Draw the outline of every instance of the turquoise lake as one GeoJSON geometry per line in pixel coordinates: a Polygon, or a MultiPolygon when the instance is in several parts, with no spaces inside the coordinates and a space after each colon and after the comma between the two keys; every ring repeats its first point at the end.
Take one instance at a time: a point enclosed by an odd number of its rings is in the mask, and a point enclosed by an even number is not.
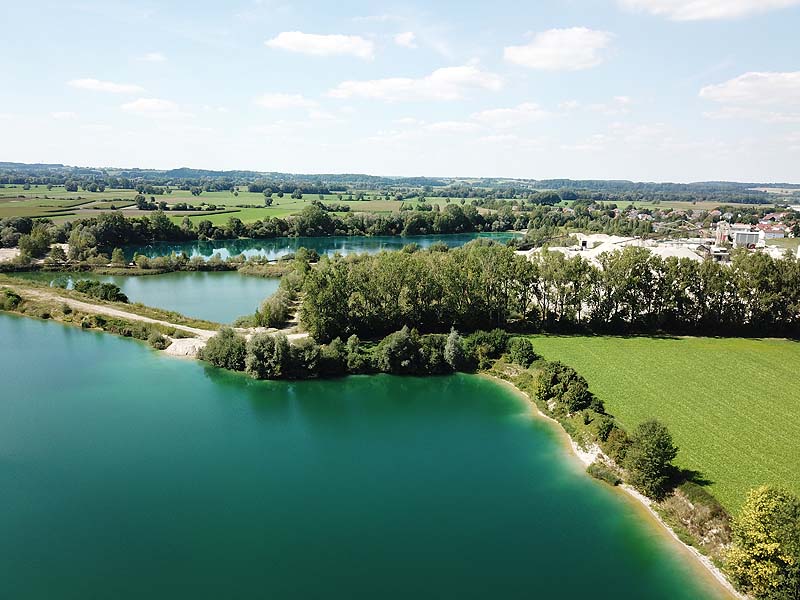
{"type": "Polygon", "coordinates": [[[157,275],[129,276],[106,276],[89,273],[60,273],[30,272],[13,274],[22,278],[70,287],[77,279],[93,279],[116,284],[128,297],[130,302],[138,302],[148,305],[178,312],[186,316],[224,323],[232,323],[236,318],[254,313],[262,301],[278,289],[280,279],[245,276],[235,271],[223,272],[176,272],[157,275]]]}
{"type": "Polygon", "coordinates": [[[587,598],[691,600],[718,597],[693,564],[616,491],[586,476],[564,449],[562,441],[550,424],[532,417],[526,404],[508,390],[482,377],[462,375],[438,378],[356,377],[330,381],[257,382],[192,361],[165,357],[136,341],[0,313],[0,584],[3,598],[19,600],[227,598],[312,599],[582,599],[587,598]]]}
{"type": "Polygon", "coordinates": [[[158,243],[142,246],[132,246],[125,248],[126,256],[130,259],[137,253],[152,257],[184,252],[190,257],[199,256],[209,258],[218,253],[222,259],[237,255],[266,257],[270,260],[275,260],[281,257],[295,252],[302,247],[316,250],[320,255],[327,254],[377,253],[383,250],[398,250],[407,244],[415,243],[424,249],[439,241],[451,247],[457,247],[477,238],[488,238],[502,243],[521,236],[508,232],[499,233],[483,233],[413,236],[304,237],[264,239],[247,239],[175,243],[158,243]]]}

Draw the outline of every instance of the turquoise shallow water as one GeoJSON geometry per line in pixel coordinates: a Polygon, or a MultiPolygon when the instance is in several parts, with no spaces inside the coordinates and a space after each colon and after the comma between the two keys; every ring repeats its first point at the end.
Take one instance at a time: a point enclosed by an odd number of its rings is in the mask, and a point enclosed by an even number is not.
{"type": "Polygon", "coordinates": [[[209,258],[218,253],[223,259],[236,255],[242,254],[247,257],[259,256],[274,260],[296,251],[302,247],[316,250],[320,255],[329,254],[376,253],[383,250],[398,250],[407,244],[415,243],[424,248],[441,241],[451,247],[458,247],[478,237],[492,239],[503,243],[520,235],[502,231],[501,233],[483,233],[417,236],[331,237],[304,237],[265,239],[257,240],[252,239],[175,243],[160,243],[143,246],[133,246],[125,248],[126,255],[130,260],[136,252],[152,257],[184,252],[189,256],[201,256],[209,258]]]}
{"type": "Polygon", "coordinates": [[[158,275],[134,276],[101,276],[90,273],[69,274],[65,273],[26,272],[14,275],[28,279],[71,286],[75,279],[94,279],[118,285],[131,301],[178,312],[187,316],[223,323],[230,323],[240,316],[252,314],[264,299],[276,291],[280,282],[280,278],[265,278],[244,276],[235,271],[227,272],[177,272],[158,275]]]}
{"type": "Polygon", "coordinates": [[[190,361],[165,357],[132,340],[0,314],[0,532],[1,596],[14,599],[159,598],[399,599],[418,598],[571,598],[690,599],[715,597],[687,561],[612,490],[586,477],[567,456],[550,425],[530,417],[525,404],[507,390],[483,378],[462,375],[442,378],[353,377],[336,381],[256,382],[190,361]]]}

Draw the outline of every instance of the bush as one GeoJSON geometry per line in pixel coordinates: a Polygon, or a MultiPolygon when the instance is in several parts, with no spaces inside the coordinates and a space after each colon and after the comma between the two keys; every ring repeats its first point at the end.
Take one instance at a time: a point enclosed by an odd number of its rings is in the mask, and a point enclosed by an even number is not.
{"type": "Polygon", "coordinates": [[[158,350],[165,350],[170,344],[170,340],[164,336],[159,333],[154,331],[148,336],[147,341],[152,347],[158,350]]]}
{"type": "Polygon", "coordinates": [[[210,362],[213,365],[221,368],[225,368],[230,370],[241,371],[245,369],[245,359],[247,352],[246,343],[245,339],[234,332],[232,328],[221,328],[216,335],[209,339],[206,345],[199,354],[200,359],[210,362]]]}
{"type": "Polygon", "coordinates": [[[9,289],[5,289],[0,296],[0,309],[9,311],[17,309],[20,304],[21,304],[22,300],[21,296],[12,290],[9,289]]]}
{"type": "Polygon", "coordinates": [[[245,371],[255,379],[274,379],[280,377],[288,364],[290,358],[289,354],[288,341],[285,336],[261,333],[254,335],[246,345],[245,371]]]}
{"type": "Polygon", "coordinates": [[[546,364],[539,375],[535,393],[538,400],[545,404],[558,414],[571,414],[590,407],[598,413],[603,413],[602,403],[594,398],[588,388],[588,383],[572,368],[557,362],[551,362],[546,364]]]}
{"type": "Polygon", "coordinates": [[[347,374],[347,349],[341,339],[337,337],[328,344],[322,347],[321,351],[319,371],[320,375],[325,376],[339,376],[347,374]]]}
{"type": "Polygon", "coordinates": [[[483,331],[479,331],[472,334],[467,337],[465,343],[465,349],[468,360],[480,369],[486,369],[490,368],[493,360],[499,358],[506,351],[509,337],[508,333],[500,329],[496,329],[489,332],[483,331]]]}
{"type": "Polygon", "coordinates": [[[510,343],[509,357],[512,362],[521,366],[527,368],[536,360],[537,356],[529,339],[525,338],[514,338],[510,343]]]}
{"type": "Polygon", "coordinates": [[[128,303],[128,299],[126,295],[122,293],[119,287],[111,283],[103,283],[93,280],[77,280],[74,285],[74,290],[102,300],[128,303]]]}
{"type": "Polygon", "coordinates": [[[586,472],[593,477],[597,479],[605,482],[613,486],[617,486],[622,482],[618,475],[606,465],[601,462],[595,461],[587,467],[586,472]]]}
{"type": "Polygon", "coordinates": [[[379,370],[385,373],[400,374],[412,374],[422,372],[425,363],[421,348],[419,333],[404,326],[401,330],[389,335],[381,341],[375,353],[376,363],[379,370]]]}
{"type": "Polygon", "coordinates": [[[601,443],[601,448],[605,454],[614,460],[618,465],[622,464],[626,456],[630,441],[625,431],[613,424],[605,442],[601,443]]]}

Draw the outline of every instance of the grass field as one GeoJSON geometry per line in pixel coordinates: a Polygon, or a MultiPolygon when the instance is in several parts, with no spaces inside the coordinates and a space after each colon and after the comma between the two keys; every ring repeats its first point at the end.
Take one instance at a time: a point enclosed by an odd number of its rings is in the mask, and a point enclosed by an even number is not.
{"type": "MultiPolygon", "coordinates": [[[[62,187],[33,186],[28,191],[17,185],[0,188],[0,218],[10,216],[49,217],[57,222],[95,216],[104,210],[110,210],[112,205],[118,209],[132,205],[137,192],[133,190],[109,189],[102,192],[68,192],[62,187]]],[[[171,203],[184,202],[197,206],[203,203],[215,205],[221,209],[236,212],[225,214],[191,216],[194,223],[206,218],[216,225],[224,225],[232,215],[247,223],[268,217],[286,217],[296,214],[319,198],[317,194],[307,194],[301,199],[292,199],[288,194],[281,198],[273,195],[273,206],[263,208],[264,196],[260,193],[253,193],[243,190],[236,195],[229,191],[219,192],[203,192],[199,197],[192,196],[189,191],[175,190],[170,194],[155,196],[156,200],[171,203]],[[252,205],[260,208],[242,208],[236,205],[252,205]]],[[[397,211],[403,203],[392,200],[386,200],[374,193],[368,193],[365,201],[348,201],[345,193],[340,201],[337,194],[323,195],[323,201],[349,205],[352,212],[389,213],[397,211]]],[[[167,212],[175,222],[180,222],[187,214],[187,212],[167,212]]],[[[428,204],[446,205],[446,198],[429,198],[428,204]]],[[[143,214],[136,211],[126,210],[124,214],[128,216],[143,214]]],[[[420,203],[415,200],[404,202],[413,207],[420,203]]]]}
{"type": "Polygon", "coordinates": [[[783,340],[718,339],[706,338],[645,338],[537,336],[532,339],[536,351],[549,360],[559,360],[573,367],[589,381],[590,388],[629,431],[643,420],[654,416],[668,425],[680,450],[677,461],[678,466],[698,471],[711,482],[710,491],[730,510],[736,511],[750,488],[767,483],[784,485],[800,495],[800,343],[783,340]]]}

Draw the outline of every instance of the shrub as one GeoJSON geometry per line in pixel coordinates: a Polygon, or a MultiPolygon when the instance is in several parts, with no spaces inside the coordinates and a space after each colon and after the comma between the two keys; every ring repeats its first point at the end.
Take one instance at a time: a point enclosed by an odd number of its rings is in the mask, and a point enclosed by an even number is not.
{"type": "Polygon", "coordinates": [[[114,284],[110,283],[103,283],[93,280],[77,280],[74,285],[74,290],[102,300],[114,301],[119,302],[128,303],[128,298],[125,294],[121,292],[120,288],[114,284]]]}
{"type": "Polygon", "coordinates": [[[165,350],[170,344],[169,339],[154,330],[147,338],[147,342],[154,348],[158,350],[165,350]]]}
{"type": "Polygon", "coordinates": [[[506,350],[508,342],[509,336],[504,330],[496,329],[489,332],[483,331],[479,331],[472,334],[467,337],[465,343],[465,351],[469,361],[480,369],[486,369],[490,368],[493,360],[499,358],[506,350]]]}
{"type": "Polygon", "coordinates": [[[604,453],[611,458],[618,464],[622,464],[626,456],[630,441],[625,431],[614,424],[605,442],[600,444],[604,453]]]}
{"type": "Polygon", "coordinates": [[[419,334],[405,326],[399,331],[391,334],[382,340],[376,350],[376,364],[379,370],[385,373],[402,374],[412,374],[422,372],[425,364],[424,357],[422,353],[419,334]]]}
{"type": "Polygon", "coordinates": [[[509,357],[512,362],[526,368],[528,368],[537,358],[530,340],[526,338],[513,338],[509,345],[509,357]]]}
{"type": "Polygon", "coordinates": [[[247,351],[245,339],[231,329],[226,327],[221,329],[216,335],[209,339],[206,345],[199,354],[200,358],[209,362],[213,365],[222,368],[238,371],[244,370],[245,366],[245,359],[247,351]]]}
{"type": "Polygon", "coordinates": [[[339,376],[347,373],[347,350],[341,338],[337,337],[328,344],[322,347],[321,351],[319,371],[322,376],[339,376]]]}
{"type": "Polygon", "coordinates": [[[22,301],[21,296],[12,290],[8,289],[5,289],[0,296],[0,309],[7,310],[14,310],[18,308],[22,301]]]}
{"type": "Polygon", "coordinates": [[[586,472],[593,477],[597,479],[605,482],[613,486],[617,486],[622,482],[618,475],[606,465],[601,462],[595,461],[587,467],[586,472]]]}
{"type": "Polygon", "coordinates": [[[551,362],[546,364],[539,375],[535,393],[538,400],[549,406],[554,403],[552,410],[559,414],[570,414],[592,407],[595,412],[603,413],[602,403],[595,399],[589,390],[586,380],[573,369],[558,362],[551,362]]]}
{"type": "Polygon", "coordinates": [[[266,333],[260,333],[253,336],[246,346],[245,371],[255,379],[273,379],[281,376],[288,361],[289,355],[287,348],[288,342],[284,336],[279,336],[266,333]]]}

